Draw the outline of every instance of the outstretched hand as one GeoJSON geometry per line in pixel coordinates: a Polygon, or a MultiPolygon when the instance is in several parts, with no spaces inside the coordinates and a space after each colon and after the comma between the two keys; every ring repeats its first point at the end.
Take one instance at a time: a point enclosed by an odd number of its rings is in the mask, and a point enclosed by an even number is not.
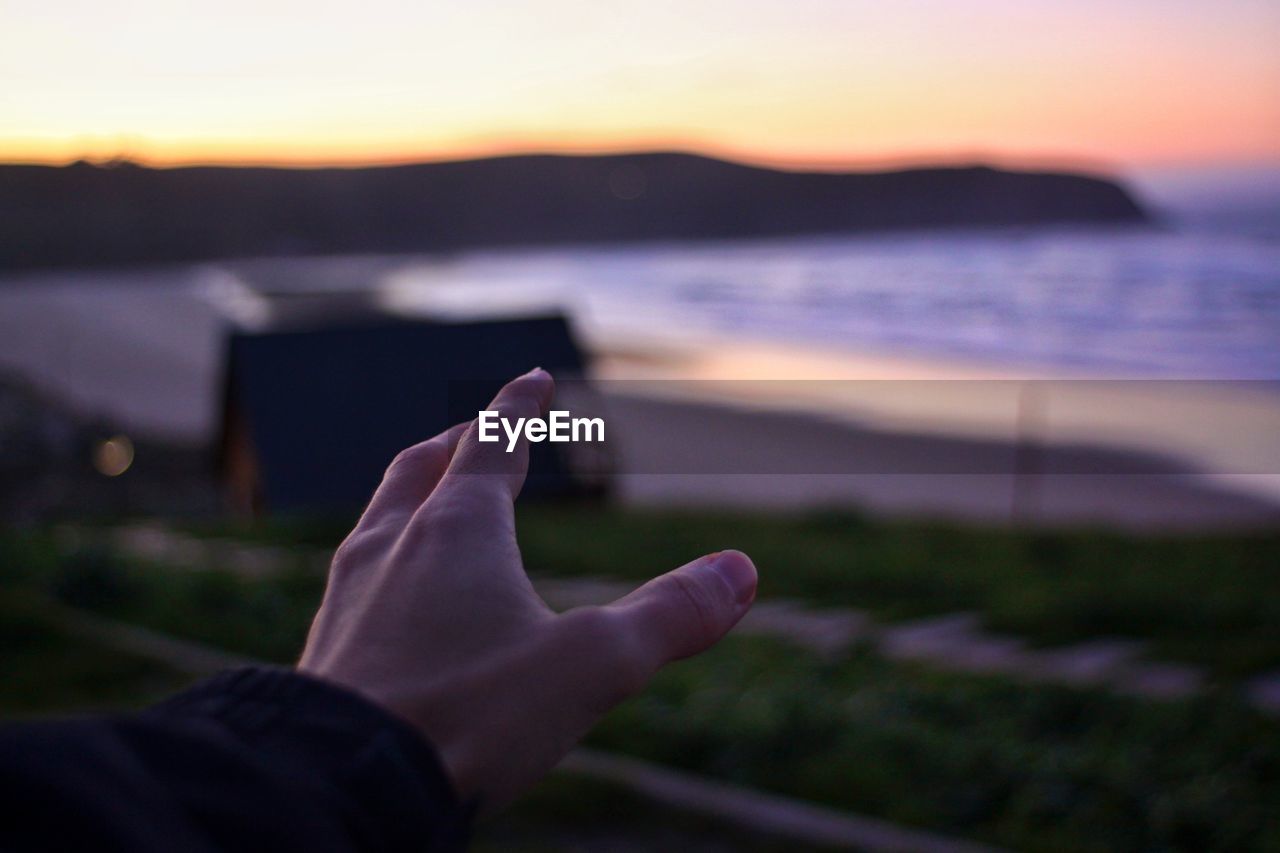
{"type": "MultiPolygon", "coordinates": [[[[756,569],[745,555],[731,550],[705,556],[654,579],[613,604],[555,613],[538,596],[525,572],[516,540],[513,503],[527,474],[529,447],[524,437],[510,454],[502,443],[479,443],[474,422],[460,425],[398,454],[365,512],[334,557],[327,588],[298,669],[355,690],[414,724],[434,744],[462,799],[478,801],[483,812],[500,808],[551,770],[607,710],[641,689],[665,663],[701,652],[719,640],[748,611],[756,590],[756,569]]],[[[546,415],[554,392],[553,377],[539,368],[506,384],[489,407],[508,420],[546,415]]]]}

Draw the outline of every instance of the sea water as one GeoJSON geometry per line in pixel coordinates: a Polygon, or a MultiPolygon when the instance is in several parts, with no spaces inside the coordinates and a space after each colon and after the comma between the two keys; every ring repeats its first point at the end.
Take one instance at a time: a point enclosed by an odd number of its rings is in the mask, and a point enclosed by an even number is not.
{"type": "Polygon", "coordinates": [[[1079,229],[901,234],[735,242],[476,253],[451,259],[408,259],[382,268],[369,280],[397,310],[454,316],[558,307],[567,311],[586,334],[710,335],[895,354],[950,358],[1064,370],[1078,375],[1177,378],[1280,379],[1280,237],[1228,230],[1163,228],[1079,229]]]}

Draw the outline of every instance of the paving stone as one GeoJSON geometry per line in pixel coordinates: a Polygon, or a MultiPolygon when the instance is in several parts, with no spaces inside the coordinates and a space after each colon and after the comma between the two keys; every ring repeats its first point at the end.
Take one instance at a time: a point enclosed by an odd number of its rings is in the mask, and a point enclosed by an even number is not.
{"type": "Polygon", "coordinates": [[[856,643],[871,636],[873,625],[868,613],[850,608],[809,610],[790,603],[759,602],[743,619],[736,630],[749,634],[773,636],[789,639],[825,655],[840,654],[856,643]]]}
{"type": "Polygon", "coordinates": [[[1131,663],[1141,652],[1143,644],[1137,641],[1114,639],[1100,639],[1068,646],[1041,650],[1034,653],[1024,673],[1030,679],[1049,681],[1076,686],[1101,686],[1109,684],[1119,669],[1131,663]]]}
{"type": "Polygon", "coordinates": [[[1273,672],[1254,679],[1246,684],[1244,690],[1247,699],[1258,709],[1271,714],[1280,714],[1280,672],[1273,672]]]}
{"type": "Polygon", "coordinates": [[[1025,643],[1015,638],[983,634],[974,634],[970,636],[961,635],[949,643],[941,645],[928,659],[929,663],[948,669],[973,673],[1017,675],[1025,665],[1025,643]]]}
{"type": "Polygon", "coordinates": [[[1121,669],[1113,679],[1113,685],[1118,691],[1152,699],[1178,699],[1187,698],[1203,690],[1205,679],[1203,672],[1196,667],[1178,664],[1149,662],[1136,662],[1121,669]]]}
{"type": "Polygon", "coordinates": [[[957,643],[972,641],[979,629],[979,618],[973,613],[959,613],[904,623],[880,629],[878,643],[881,652],[888,657],[895,659],[910,659],[933,658],[946,654],[948,649],[957,643]]]}

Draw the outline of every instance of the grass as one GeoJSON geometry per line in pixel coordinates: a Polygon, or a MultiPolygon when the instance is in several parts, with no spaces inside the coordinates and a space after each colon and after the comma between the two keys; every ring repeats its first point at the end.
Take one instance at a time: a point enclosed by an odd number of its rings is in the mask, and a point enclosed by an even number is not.
{"type": "Polygon", "coordinates": [[[640,797],[616,785],[555,772],[511,808],[495,818],[480,825],[472,850],[476,853],[491,851],[515,851],[519,853],[592,850],[629,851],[676,850],[692,853],[742,851],[749,853],[785,853],[809,848],[794,841],[763,836],[711,818],[672,810],[640,797]]]}
{"type": "MultiPolygon", "coordinates": [[[[988,629],[1013,633],[1039,644],[1059,644],[1110,636],[1148,640],[1154,657],[1199,664],[1224,681],[1280,668],[1280,532],[1148,536],[1098,529],[1027,531],[913,521],[875,521],[848,513],[817,513],[798,517],[696,512],[667,513],[546,505],[521,507],[517,516],[521,548],[531,574],[607,576],[642,581],[703,553],[733,547],[750,553],[761,571],[760,597],[788,596],[819,605],[860,607],[887,621],[959,611],[978,611],[988,629]]],[[[228,535],[265,543],[334,546],[350,527],[350,520],[276,522],[266,526],[197,525],[188,529],[202,535],[228,535]]]]}
{"type": "Polygon", "coordinates": [[[5,719],[139,707],[160,698],[189,683],[191,679],[157,663],[80,640],[61,629],[48,606],[47,599],[6,587],[0,600],[0,716],[5,719]]]}
{"type": "Polygon", "coordinates": [[[730,639],[710,653],[665,670],[644,694],[614,711],[589,739],[592,744],[745,784],[914,825],[1025,850],[1280,850],[1280,725],[1221,695],[1192,702],[1153,703],[1096,692],[1017,684],[999,679],[944,675],[860,655],[833,664],[770,641],[730,639]]]}
{"type": "MultiPolygon", "coordinates": [[[[279,663],[292,663],[300,652],[311,621],[322,597],[324,580],[318,573],[300,568],[262,580],[254,580],[223,571],[199,571],[127,562],[105,550],[85,549],[46,560],[46,567],[27,574],[25,585],[65,604],[252,657],[279,663]]],[[[42,554],[50,547],[47,542],[29,541],[12,547],[20,553],[42,554]]],[[[41,561],[35,556],[25,564],[39,566],[41,561]]]]}
{"type": "Polygon", "coordinates": [[[1146,537],[1099,530],[1037,532],[916,522],[876,522],[844,513],[792,518],[735,515],[636,513],[533,507],[519,515],[521,548],[530,571],[558,575],[595,574],[642,580],[702,553],[732,547],[750,553],[761,572],[760,596],[791,596],[817,605],[861,607],[887,620],[961,611],[978,611],[989,629],[1009,632],[1043,644],[1058,644],[1110,636],[1130,636],[1150,641],[1154,656],[1203,665],[1225,680],[1280,667],[1280,533],[1146,537]]]}
{"type": "MultiPolygon", "coordinates": [[[[712,652],[664,671],[647,692],[611,713],[589,743],[724,779],[922,827],[1026,850],[1280,850],[1280,722],[1252,712],[1226,687],[1189,702],[1155,703],[1103,693],[933,672],[856,653],[831,662],[770,640],[731,638],[712,652]]],[[[530,507],[520,512],[521,546],[530,570],[555,575],[589,574],[641,580],[704,552],[734,546],[750,552],[762,570],[762,594],[865,607],[886,620],[967,609],[982,613],[988,625],[1050,643],[1112,635],[1142,636],[1164,657],[1202,663],[1224,682],[1280,665],[1280,536],[1272,534],[1152,538],[1097,531],[1034,534],[921,523],[882,523],[836,514],[787,519],[729,515],[632,514],[575,508],[530,507]]],[[[50,535],[0,537],[0,562],[11,568],[0,581],[0,705],[6,708],[143,700],[173,683],[171,674],[100,649],[77,651],[40,626],[39,602],[50,598],[240,652],[285,662],[295,658],[322,590],[322,578],[302,570],[263,580],[124,563],[104,552],[59,553],[50,535]]],[[[622,792],[569,781],[551,782],[482,840],[491,849],[561,849],[589,844],[612,831],[667,847],[714,848],[724,829],[691,824],[675,830],[622,792]]],[[[314,525],[297,538],[332,545],[346,525],[314,525]]],[[[292,541],[287,524],[254,529],[255,542],[292,541]]],[[[236,531],[206,526],[201,535],[232,535],[236,531]]]]}

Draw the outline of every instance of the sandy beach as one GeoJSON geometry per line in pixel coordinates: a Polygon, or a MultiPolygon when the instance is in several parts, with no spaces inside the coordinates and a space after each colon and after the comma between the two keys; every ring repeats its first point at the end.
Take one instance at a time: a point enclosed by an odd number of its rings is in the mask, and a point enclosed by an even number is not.
{"type": "Polygon", "coordinates": [[[743,509],[800,510],[853,508],[880,516],[920,516],[998,524],[1066,525],[1094,524],[1132,529],[1259,527],[1280,524],[1280,507],[1260,496],[1219,484],[1171,457],[1094,445],[1043,446],[1036,464],[1019,464],[1019,446],[1007,441],[868,428],[805,412],[751,409],[731,405],[612,395],[602,401],[615,434],[618,495],[627,504],[645,506],[719,506],[743,509]]]}
{"type": "MultiPolygon", "coordinates": [[[[999,523],[1102,523],[1130,527],[1217,527],[1279,524],[1280,397],[1248,384],[1157,382],[1123,386],[988,366],[708,340],[698,341],[593,340],[593,389],[614,427],[613,453],[618,497],[629,505],[691,504],[780,510],[843,507],[890,515],[924,515],[999,523]],[[1027,380],[1053,396],[1027,402],[1027,380]]],[[[126,430],[192,445],[207,443],[215,433],[223,340],[231,323],[206,296],[208,270],[190,268],[179,283],[124,280],[87,287],[74,281],[0,287],[0,369],[86,415],[116,423],[126,430]]]]}

